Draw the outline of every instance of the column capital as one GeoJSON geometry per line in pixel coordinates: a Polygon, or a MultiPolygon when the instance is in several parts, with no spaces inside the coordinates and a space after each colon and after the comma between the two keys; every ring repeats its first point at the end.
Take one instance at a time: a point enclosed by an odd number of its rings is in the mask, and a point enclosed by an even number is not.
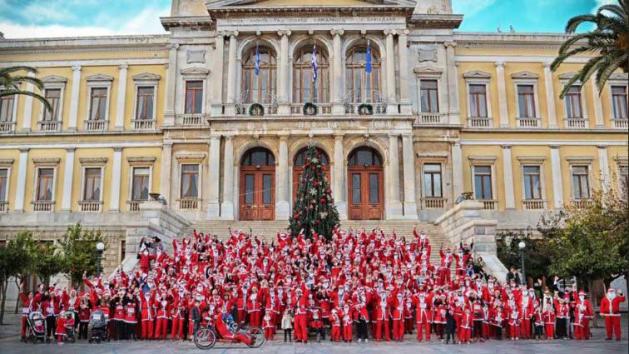
{"type": "Polygon", "coordinates": [[[284,37],[288,37],[290,36],[292,32],[289,30],[281,30],[277,31],[278,36],[282,37],[286,36],[284,37]]]}
{"type": "Polygon", "coordinates": [[[68,152],[75,152],[76,148],[77,147],[70,147],[65,149],[67,153],[68,152]]]}
{"type": "Polygon", "coordinates": [[[545,61],[544,63],[543,61],[543,66],[545,70],[550,70],[551,68],[552,61],[545,61]]]}
{"type": "Polygon", "coordinates": [[[344,34],[344,30],[342,29],[332,29],[330,32],[332,36],[342,36],[344,34]]]}
{"type": "Polygon", "coordinates": [[[508,144],[505,144],[501,145],[502,149],[511,149],[512,145],[508,144]]]}
{"type": "Polygon", "coordinates": [[[119,70],[127,70],[129,66],[127,63],[124,63],[119,65],[119,70]]]}
{"type": "Polygon", "coordinates": [[[81,65],[79,64],[73,64],[72,67],[72,71],[81,71],[81,65]]]}
{"type": "Polygon", "coordinates": [[[239,32],[237,31],[226,31],[225,34],[229,36],[231,38],[233,37],[234,38],[238,36],[239,34],[239,32]]]}
{"type": "Polygon", "coordinates": [[[289,134],[283,134],[279,135],[279,138],[280,142],[286,142],[288,140],[289,136],[289,134]]]}
{"type": "Polygon", "coordinates": [[[443,43],[446,48],[455,48],[457,45],[457,43],[453,41],[446,41],[443,43]]]}
{"type": "Polygon", "coordinates": [[[344,134],[342,133],[335,133],[334,136],[335,140],[343,140],[344,136],[344,134]]]}
{"type": "Polygon", "coordinates": [[[123,148],[121,147],[115,147],[113,148],[114,152],[122,152],[123,148]]]}
{"type": "Polygon", "coordinates": [[[386,36],[392,36],[397,34],[398,32],[396,30],[392,29],[387,29],[383,31],[386,36]]]}
{"type": "Polygon", "coordinates": [[[24,148],[19,148],[19,152],[22,153],[28,153],[30,150],[30,148],[26,147],[22,147],[24,148]]]}
{"type": "Polygon", "coordinates": [[[406,29],[405,29],[399,32],[400,37],[401,36],[407,36],[410,32],[410,30],[406,29]]]}
{"type": "Polygon", "coordinates": [[[552,149],[559,149],[560,147],[560,145],[552,144],[554,145],[550,145],[548,146],[552,149]]]}
{"type": "Polygon", "coordinates": [[[601,149],[607,149],[607,147],[609,146],[600,144],[596,146],[598,147],[596,148],[601,149]]]}
{"type": "Polygon", "coordinates": [[[495,64],[496,68],[500,69],[504,69],[505,63],[504,61],[496,61],[495,64]]]}
{"type": "Polygon", "coordinates": [[[178,43],[169,43],[167,47],[170,50],[175,50],[175,51],[179,48],[180,44],[178,43]]]}

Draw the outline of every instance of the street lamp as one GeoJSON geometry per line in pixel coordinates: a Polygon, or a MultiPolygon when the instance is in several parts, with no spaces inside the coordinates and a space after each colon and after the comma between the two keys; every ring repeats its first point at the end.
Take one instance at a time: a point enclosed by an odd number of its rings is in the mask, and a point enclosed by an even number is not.
{"type": "Polygon", "coordinates": [[[96,244],[97,258],[97,262],[96,269],[97,275],[100,275],[101,271],[101,261],[103,253],[105,248],[105,244],[103,242],[99,242],[96,244]]]}
{"type": "Polygon", "coordinates": [[[520,241],[518,244],[519,252],[520,250],[521,265],[523,281],[524,281],[525,285],[527,284],[525,269],[524,258],[524,250],[526,246],[525,242],[524,241],[520,241]]]}

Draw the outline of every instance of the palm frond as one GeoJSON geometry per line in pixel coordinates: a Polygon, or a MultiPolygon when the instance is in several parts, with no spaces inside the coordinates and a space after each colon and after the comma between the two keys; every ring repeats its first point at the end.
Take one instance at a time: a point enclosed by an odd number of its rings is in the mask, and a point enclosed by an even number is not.
{"type": "Polygon", "coordinates": [[[582,24],[589,22],[593,22],[596,23],[596,16],[591,14],[585,14],[587,15],[582,15],[571,18],[568,22],[565,28],[565,32],[568,33],[574,33],[578,27],[582,24]]]}
{"type": "Polygon", "coordinates": [[[609,12],[614,14],[618,16],[618,17],[622,17],[626,16],[626,12],[619,6],[621,5],[613,4],[608,4],[600,7],[597,11],[597,15],[607,16],[602,12],[609,12]]]}
{"type": "Polygon", "coordinates": [[[623,53],[615,57],[610,58],[608,64],[603,67],[597,72],[596,79],[596,84],[599,90],[602,91],[605,84],[611,75],[620,67],[629,60],[629,53],[623,53]]]}
{"type": "Polygon", "coordinates": [[[43,82],[39,78],[28,76],[14,76],[10,78],[12,79],[11,80],[17,83],[23,82],[27,82],[35,86],[39,89],[41,90],[43,87],[43,82]]]}
{"type": "Polygon", "coordinates": [[[5,76],[7,76],[12,73],[19,71],[25,71],[29,73],[37,74],[37,69],[29,66],[11,66],[13,67],[0,68],[0,77],[5,76]]]}

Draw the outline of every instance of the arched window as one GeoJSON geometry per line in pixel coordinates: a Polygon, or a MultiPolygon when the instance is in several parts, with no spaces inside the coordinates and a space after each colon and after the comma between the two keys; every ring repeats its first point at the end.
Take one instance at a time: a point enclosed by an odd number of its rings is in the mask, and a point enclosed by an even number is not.
{"type": "Polygon", "coordinates": [[[382,166],[382,160],[379,153],[375,149],[368,147],[361,147],[354,150],[350,155],[348,161],[348,166],[362,166],[366,167],[375,166],[382,166]]]}
{"type": "Polygon", "coordinates": [[[276,92],[277,62],[275,52],[270,47],[255,44],[252,48],[248,50],[242,61],[242,103],[271,103],[275,100],[276,92]],[[256,76],[256,57],[259,56],[259,71],[256,76]]]}
{"type": "Polygon", "coordinates": [[[293,73],[293,102],[298,103],[315,102],[324,103],[328,103],[330,99],[329,94],[329,63],[327,53],[322,45],[317,45],[316,50],[317,68],[318,66],[316,83],[313,78],[314,74],[313,67],[312,58],[314,43],[309,44],[305,44],[296,51],[294,56],[293,73]]]}
{"type": "Polygon", "coordinates": [[[367,73],[366,69],[368,46],[367,42],[351,48],[347,53],[346,58],[346,98],[352,103],[377,103],[382,101],[381,88],[381,65],[380,56],[376,47],[372,42],[369,46],[371,53],[371,73],[367,73]]]}
{"type": "MultiPolygon", "coordinates": [[[[305,147],[300,150],[296,155],[294,161],[294,165],[298,167],[300,167],[304,165],[306,158],[307,153],[308,151],[308,147],[305,147]]],[[[317,147],[316,150],[317,153],[322,165],[329,165],[327,153],[321,149],[317,147]]]]}
{"type": "Polygon", "coordinates": [[[242,166],[270,166],[275,165],[274,156],[270,151],[265,148],[259,147],[248,150],[243,156],[241,163],[242,166]]]}

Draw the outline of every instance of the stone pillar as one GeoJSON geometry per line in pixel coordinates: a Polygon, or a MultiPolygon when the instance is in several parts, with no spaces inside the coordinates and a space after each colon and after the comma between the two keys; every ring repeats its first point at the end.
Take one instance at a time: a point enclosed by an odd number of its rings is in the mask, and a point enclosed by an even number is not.
{"type": "Polygon", "coordinates": [[[119,71],[118,92],[116,108],[115,127],[116,130],[123,130],[124,128],[125,103],[126,99],[126,92],[127,80],[128,64],[121,64],[119,67],[119,71]]]}
{"type": "Polygon", "coordinates": [[[500,127],[505,128],[509,128],[509,120],[507,100],[506,85],[504,69],[504,62],[496,62],[497,81],[498,93],[498,99],[500,119],[500,127]]]}
{"type": "Polygon", "coordinates": [[[212,116],[222,116],[223,94],[224,66],[224,32],[218,32],[215,38],[215,58],[212,64],[214,64],[212,74],[213,78],[210,82],[212,95],[211,100],[211,112],[212,116]]]}
{"type": "Polygon", "coordinates": [[[553,205],[555,209],[560,209],[564,207],[563,190],[563,186],[559,145],[551,145],[551,167],[552,173],[553,195],[553,205]]]}
{"type": "Polygon", "coordinates": [[[335,203],[341,220],[347,220],[347,205],[344,199],[345,193],[344,187],[346,186],[344,182],[345,166],[344,158],[343,137],[342,133],[335,135],[334,152],[334,176],[333,190],[335,203]]]}
{"type": "Polygon", "coordinates": [[[398,114],[395,79],[395,61],[394,44],[394,40],[393,36],[396,34],[396,30],[385,30],[384,33],[386,36],[385,46],[386,54],[386,75],[387,109],[387,114],[398,114]]]}
{"type": "Polygon", "coordinates": [[[403,208],[400,199],[399,173],[400,169],[399,156],[399,136],[396,134],[389,134],[389,154],[388,158],[389,162],[388,167],[388,181],[384,184],[388,186],[386,214],[387,219],[401,218],[403,214],[403,208]]]}
{"type": "Polygon", "coordinates": [[[71,201],[72,203],[72,191],[74,183],[73,181],[74,173],[75,148],[67,148],[66,151],[64,174],[63,193],[62,198],[61,211],[69,212],[72,208],[71,201]]]}
{"type": "Polygon", "coordinates": [[[237,41],[238,31],[230,32],[229,41],[228,66],[227,87],[227,102],[228,104],[225,111],[226,115],[235,115],[235,105],[237,102],[236,92],[237,86],[237,54],[238,39],[237,41]]]}
{"type": "Polygon", "coordinates": [[[170,198],[172,185],[171,184],[172,160],[172,148],[173,144],[170,142],[165,142],[163,145],[161,154],[160,185],[160,193],[162,197],[166,200],[166,204],[170,206],[171,200],[170,198]]]}
{"type": "Polygon", "coordinates": [[[235,220],[233,195],[234,185],[234,160],[233,137],[230,135],[226,135],[225,138],[224,149],[223,172],[223,192],[221,208],[221,218],[228,220],[235,220]]]}
{"type": "Polygon", "coordinates": [[[463,168],[462,154],[462,150],[460,142],[454,142],[452,146],[452,159],[451,157],[452,165],[452,173],[453,197],[452,204],[464,191],[463,168]]]}
{"type": "Polygon", "coordinates": [[[28,160],[29,148],[20,148],[19,151],[20,151],[18,165],[18,169],[17,182],[14,207],[16,212],[23,212],[24,210],[25,195],[26,177],[28,165],[28,160]]]}
{"type": "Polygon", "coordinates": [[[280,36],[280,44],[279,67],[278,81],[277,83],[279,96],[278,99],[279,106],[278,107],[278,115],[290,115],[289,89],[290,85],[289,79],[290,75],[289,68],[289,38],[291,31],[287,30],[283,30],[278,32],[278,36],[280,36]]]}
{"type": "Polygon", "coordinates": [[[601,186],[601,190],[606,193],[610,189],[611,185],[609,165],[608,159],[607,146],[603,145],[598,145],[598,155],[600,175],[601,186]]]}
{"type": "Polygon", "coordinates": [[[81,65],[73,65],[72,68],[73,73],[72,77],[70,105],[69,113],[68,130],[73,131],[77,130],[78,113],[79,99],[81,79],[81,65]]]}
{"type": "Polygon", "coordinates": [[[219,194],[220,172],[220,136],[216,135],[211,135],[210,140],[208,158],[208,162],[209,182],[208,186],[209,190],[208,211],[208,215],[209,219],[218,219],[220,213],[219,194]]]}
{"type": "Polygon", "coordinates": [[[290,208],[288,198],[288,146],[287,141],[289,136],[285,135],[281,135],[279,138],[279,149],[278,172],[276,194],[277,198],[276,205],[276,220],[288,220],[290,213],[290,208]]]}
{"type": "Polygon", "coordinates": [[[602,105],[600,92],[596,84],[596,80],[590,80],[590,84],[592,88],[593,102],[595,121],[595,128],[604,128],[604,117],[602,105]]]}
{"type": "Polygon", "coordinates": [[[333,106],[332,107],[332,113],[336,115],[340,115],[344,114],[344,100],[343,77],[342,50],[341,37],[344,32],[343,30],[335,29],[331,31],[333,38],[333,48],[331,77],[332,99],[333,106]]]}
{"type": "Polygon", "coordinates": [[[449,110],[448,115],[450,124],[460,124],[458,94],[458,86],[457,65],[455,61],[455,52],[456,42],[446,42],[444,44],[446,48],[447,73],[448,93],[448,102],[449,110]]]}
{"type": "Polygon", "coordinates": [[[164,117],[164,126],[175,126],[175,120],[176,94],[178,52],[179,44],[175,43],[171,43],[169,46],[169,60],[168,69],[166,77],[166,97],[164,117]]]}
{"type": "Polygon", "coordinates": [[[398,41],[399,60],[400,100],[400,113],[408,115],[412,113],[412,106],[410,102],[409,97],[408,62],[408,36],[409,30],[404,30],[399,34],[398,41]]]}
{"type": "Polygon", "coordinates": [[[505,190],[505,205],[506,209],[515,209],[514,183],[513,179],[511,145],[502,145],[503,159],[503,174],[505,190]]]}
{"type": "Polygon", "coordinates": [[[120,211],[120,193],[121,181],[122,159],[122,148],[116,147],[114,150],[112,171],[111,182],[110,205],[110,211],[120,211]]]}
{"type": "Polygon", "coordinates": [[[404,217],[410,219],[417,219],[417,206],[416,201],[415,178],[415,156],[413,144],[413,138],[412,134],[406,134],[402,136],[403,151],[404,185],[404,217]]]}
{"type": "Polygon", "coordinates": [[[546,98],[548,115],[548,119],[549,129],[558,128],[556,112],[555,99],[553,81],[552,72],[550,66],[551,62],[547,62],[543,64],[544,66],[544,78],[546,93],[546,98]]]}
{"type": "MultiPolygon", "coordinates": [[[[22,121],[22,132],[31,132],[32,119],[33,101],[33,96],[24,96],[24,107],[22,121]]],[[[26,82],[25,86],[25,90],[29,92],[34,92],[34,86],[30,82],[26,82]]],[[[35,77],[35,74],[31,72],[28,72],[27,76],[33,78],[35,77]]],[[[42,105],[42,109],[46,109],[43,107],[42,105]]]]}

